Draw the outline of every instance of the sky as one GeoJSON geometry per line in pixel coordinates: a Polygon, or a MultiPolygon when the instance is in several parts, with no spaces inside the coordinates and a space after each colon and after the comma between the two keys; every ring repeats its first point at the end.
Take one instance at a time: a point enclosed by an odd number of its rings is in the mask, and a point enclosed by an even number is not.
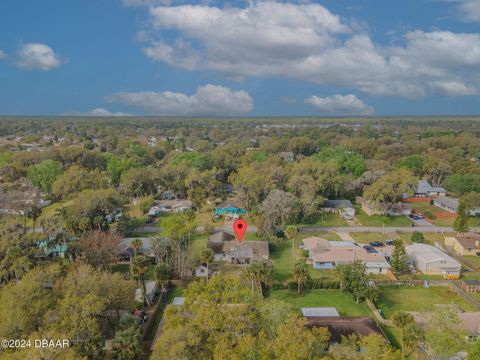
{"type": "Polygon", "coordinates": [[[0,115],[66,115],[91,116],[154,115],[209,116],[452,115],[480,115],[480,0],[401,0],[250,1],[126,0],[88,0],[76,1],[54,0],[1,0],[0,5],[0,115]]]}

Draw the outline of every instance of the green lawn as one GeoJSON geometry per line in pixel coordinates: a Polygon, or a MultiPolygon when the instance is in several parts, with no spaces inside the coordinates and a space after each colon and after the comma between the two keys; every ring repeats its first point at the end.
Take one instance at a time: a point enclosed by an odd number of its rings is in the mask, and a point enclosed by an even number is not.
{"type": "Polygon", "coordinates": [[[465,259],[473,264],[478,268],[476,269],[480,269],[480,256],[470,255],[466,256],[464,256],[465,259]]]}
{"type": "Polygon", "coordinates": [[[355,216],[358,222],[363,226],[382,227],[382,226],[389,227],[408,227],[412,225],[412,221],[409,217],[405,216],[386,216],[376,215],[370,216],[366,214],[362,209],[357,208],[357,215],[355,216]]]}
{"type": "MultiPolygon", "coordinates": [[[[433,220],[435,225],[438,226],[448,227],[452,227],[455,220],[455,217],[448,217],[446,218],[436,218],[433,220]]],[[[469,224],[468,222],[469,227],[480,227],[480,217],[471,217],[469,220],[469,224]]]]}
{"type": "Polygon", "coordinates": [[[370,316],[371,312],[365,303],[356,304],[354,300],[350,295],[343,293],[339,290],[305,290],[299,296],[295,291],[287,290],[277,290],[271,292],[270,297],[276,299],[286,302],[292,305],[292,310],[299,312],[302,307],[335,307],[341,316],[370,316]]]}
{"type": "Polygon", "coordinates": [[[326,213],[322,213],[319,217],[307,224],[296,224],[296,226],[301,227],[311,227],[315,226],[324,227],[345,227],[349,226],[345,219],[341,216],[338,214],[326,213]]]}
{"type": "Polygon", "coordinates": [[[194,236],[191,242],[191,251],[192,257],[194,261],[198,261],[200,259],[201,253],[204,248],[206,248],[208,239],[208,235],[201,234],[203,235],[198,235],[194,236]]]}
{"type": "Polygon", "coordinates": [[[427,212],[434,213],[445,213],[449,212],[441,208],[434,206],[427,202],[417,202],[415,203],[411,203],[413,210],[417,210],[421,213],[427,212]]]}
{"type": "MultiPolygon", "coordinates": [[[[116,272],[122,274],[127,278],[129,278],[130,277],[129,264],[117,264],[112,267],[112,272],[116,272]]],[[[145,279],[151,281],[151,280],[155,280],[155,264],[149,264],[147,270],[145,274],[145,279]]]]}
{"type": "Polygon", "coordinates": [[[389,318],[395,313],[399,311],[432,311],[434,304],[456,304],[461,307],[464,311],[475,311],[475,309],[454,293],[448,287],[438,286],[428,288],[418,287],[382,287],[379,299],[376,304],[381,311],[384,317],[389,318]]]}

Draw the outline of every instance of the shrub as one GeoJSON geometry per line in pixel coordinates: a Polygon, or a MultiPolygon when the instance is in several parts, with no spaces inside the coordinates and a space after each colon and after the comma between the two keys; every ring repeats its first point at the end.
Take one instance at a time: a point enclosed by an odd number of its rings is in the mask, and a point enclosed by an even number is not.
{"type": "Polygon", "coordinates": [[[420,232],[416,231],[412,233],[411,237],[411,241],[415,243],[424,243],[425,241],[424,234],[420,232]]]}

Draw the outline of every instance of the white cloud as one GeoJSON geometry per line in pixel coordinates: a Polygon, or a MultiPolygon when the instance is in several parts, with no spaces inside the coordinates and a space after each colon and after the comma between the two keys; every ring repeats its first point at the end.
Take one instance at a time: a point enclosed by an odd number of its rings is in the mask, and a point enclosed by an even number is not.
{"type": "Polygon", "coordinates": [[[131,114],[121,112],[117,112],[113,113],[103,108],[96,108],[86,112],[72,112],[66,113],[63,115],[74,116],[83,116],[100,117],[127,116],[131,116],[131,114]]]}
{"type": "Polygon", "coordinates": [[[253,101],[250,95],[244,91],[233,91],[226,87],[208,84],[203,86],[198,87],[196,93],[190,96],[182,93],[177,93],[168,91],[162,92],[155,92],[149,91],[128,93],[130,92],[119,92],[105,98],[107,102],[120,102],[128,106],[138,108],[150,114],[169,115],[236,115],[246,113],[251,111],[253,107],[253,101]]]}
{"type": "Polygon", "coordinates": [[[317,3],[297,4],[268,1],[253,1],[246,8],[230,7],[221,8],[203,5],[159,6],[150,8],[150,40],[143,50],[148,58],[188,70],[212,70],[232,79],[241,80],[246,77],[281,77],[340,87],[353,87],[367,94],[415,98],[434,93],[449,95],[471,95],[480,93],[480,34],[455,33],[447,31],[415,31],[404,34],[402,45],[384,47],[374,43],[366,33],[355,31],[353,25],[346,23],[339,17],[317,3]],[[162,36],[164,31],[177,33],[176,39],[168,41],[162,36]]]}
{"type": "Polygon", "coordinates": [[[20,46],[17,52],[18,59],[17,62],[17,66],[23,69],[34,70],[41,70],[46,71],[60,66],[62,62],[60,56],[54,52],[52,48],[45,44],[37,43],[28,43],[20,46]]]}
{"type": "Polygon", "coordinates": [[[477,22],[480,21],[480,0],[460,0],[459,8],[462,14],[462,17],[467,21],[477,22]]]}
{"type": "Polygon", "coordinates": [[[8,56],[7,55],[4,51],[0,49],[0,59],[4,59],[8,56]]]}
{"type": "Polygon", "coordinates": [[[316,96],[312,96],[306,99],[305,102],[312,105],[320,112],[324,114],[328,114],[349,115],[372,115],[374,112],[373,108],[367,105],[362,101],[352,94],[344,95],[340,95],[335,95],[323,98],[316,96]]]}

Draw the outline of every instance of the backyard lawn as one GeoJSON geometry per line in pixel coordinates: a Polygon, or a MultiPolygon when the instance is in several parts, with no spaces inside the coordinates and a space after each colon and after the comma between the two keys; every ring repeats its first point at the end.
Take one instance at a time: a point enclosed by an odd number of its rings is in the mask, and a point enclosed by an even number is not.
{"type": "Polygon", "coordinates": [[[382,287],[379,298],[375,304],[381,311],[384,317],[389,318],[395,313],[399,311],[431,311],[436,304],[456,304],[465,311],[475,311],[475,309],[454,293],[447,287],[441,286],[429,287],[431,288],[415,287],[382,287]]]}
{"type": "Polygon", "coordinates": [[[322,213],[318,218],[307,224],[296,224],[296,226],[301,227],[311,227],[315,226],[328,227],[347,227],[349,226],[345,219],[341,216],[338,214],[326,213],[322,213]]]}
{"type": "Polygon", "coordinates": [[[295,291],[287,290],[277,290],[271,292],[269,298],[277,299],[288,303],[292,305],[292,310],[300,313],[302,307],[335,307],[341,316],[371,316],[371,312],[365,303],[356,304],[352,296],[341,292],[340,290],[305,290],[299,296],[295,291]]]}

